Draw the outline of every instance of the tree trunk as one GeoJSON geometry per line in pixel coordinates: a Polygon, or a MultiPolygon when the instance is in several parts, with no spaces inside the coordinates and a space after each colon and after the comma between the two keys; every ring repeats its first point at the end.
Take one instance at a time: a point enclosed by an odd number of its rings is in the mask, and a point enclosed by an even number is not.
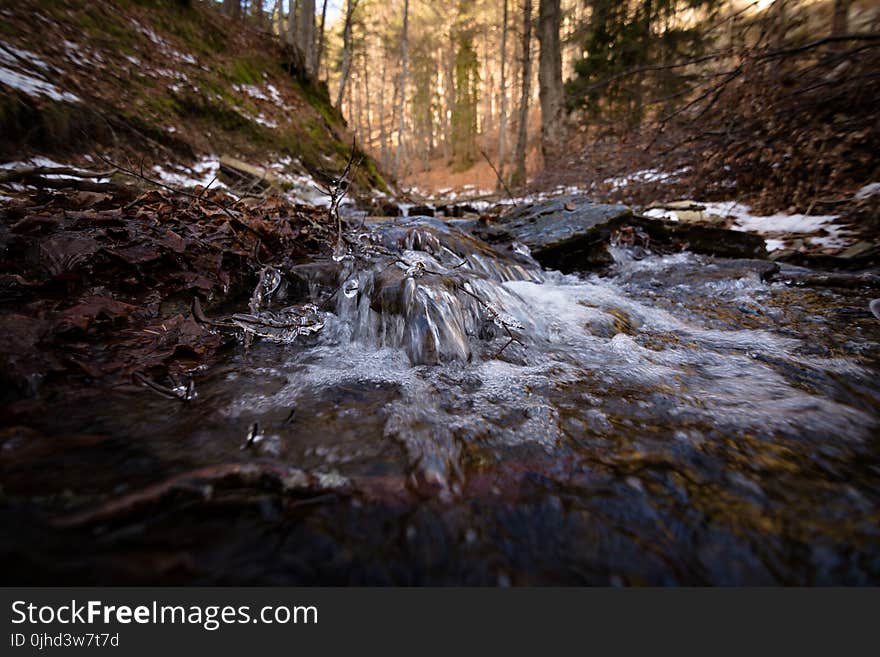
{"type": "Polygon", "coordinates": [[[453,32],[450,26],[450,32],[443,36],[448,39],[448,47],[440,51],[444,57],[444,77],[445,81],[444,90],[445,107],[443,112],[444,128],[444,155],[447,159],[451,159],[452,155],[452,147],[453,137],[452,122],[450,118],[455,102],[455,91],[454,87],[455,71],[455,49],[453,32]]]}
{"type": "Polygon", "coordinates": [[[373,129],[371,113],[372,103],[370,92],[369,63],[365,54],[364,59],[364,88],[366,100],[366,119],[367,137],[363,146],[365,148],[371,148],[373,129]]]}
{"type": "Polygon", "coordinates": [[[276,30],[280,39],[283,33],[282,20],[282,14],[283,12],[281,0],[276,0],[271,16],[271,24],[273,34],[276,30]]]}
{"type": "Polygon", "coordinates": [[[503,185],[505,149],[505,137],[507,113],[506,70],[506,53],[508,18],[508,0],[504,0],[503,7],[503,18],[500,61],[500,82],[501,96],[500,105],[499,128],[498,161],[497,159],[498,179],[496,187],[499,191],[503,185]]]}
{"type": "Polygon", "coordinates": [[[771,8],[771,42],[773,47],[777,49],[782,48],[784,44],[787,28],[785,0],[776,0],[771,8]]]}
{"type": "Polygon", "coordinates": [[[357,5],[358,0],[348,0],[344,26],[342,63],[340,79],[337,95],[336,104],[337,110],[341,108],[350,71],[352,54],[351,49],[352,15],[357,5]]]}
{"type": "Polygon", "coordinates": [[[328,0],[323,0],[319,36],[316,58],[316,65],[318,73],[320,74],[323,57],[325,40],[325,29],[328,0]]]}
{"type": "Polygon", "coordinates": [[[409,0],[404,0],[403,26],[401,44],[401,76],[399,100],[399,118],[398,141],[395,157],[394,172],[395,180],[399,175],[400,159],[402,146],[404,127],[404,115],[406,92],[407,67],[408,23],[408,16],[409,0]]]}
{"type": "Polygon", "coordinates": [[[528,117],[529,103],[531,91],[531,52],[532,0],[524,0],[523,5],[522,67],[522,77],[519,113],[517,142],[514,163],[514,182],[520,184],[526,182],[526,167],[525,162],[527,146],[528,117]]]}
{"type": "Polygon", "coordinates": [[[315,0],[300,0],[298,4],[300,8],[297,35],[297,45],[301,52],[303,60],[304,72],[308,78],[314,78],[316,74],[315,61],[315,0]]]}
{"type": "Polygon", "coordinates": [[[262,2],[258,0],[252,0],[251,7],[251,14],[255,24],[259,27],[263,27],[263,17],[264,19],[263,11],[262,2]]]}
{"type": "Polygon", "coordinates": [[[387,170],[388,162],[388,140],[386,124],[386,112],[385,93],[387,78],[387,51],[383,49],[382,68],[380,86],[379,111],[380,145],[380,158],[383,169],[387,170]]]}
{"type": "Polygon", "coordinates": [[[236,19],[240,17],[241,13],[241,0],[223,0],[223,10],[226,15],[232,18],[236,19]]]}
{"type": "Polygon", "coordinates": [[[852,0],[835,0],[833,7],[833,15],[831,36],[836,37],[843,36],[848,33],[848,11],[852,0]]]}
{"type": "Polygon", "coordinates": [[[539,0],[539,40],[540,44],[539,63],[539,86],[541,109],[542,151],[546,162],[560,156],[563,143],[563,121],[564,103],[561,62],[560,23],[560,0],[539,0]]]}
{"type": "Polygon", "coordinates": [[[296,41],[297,25],[297,9],[298,9],[296,0],[290,0],[289,5],[289,10],[287,24],[287,36],[286,40],[288,44],[295,45],[296,41]]]}

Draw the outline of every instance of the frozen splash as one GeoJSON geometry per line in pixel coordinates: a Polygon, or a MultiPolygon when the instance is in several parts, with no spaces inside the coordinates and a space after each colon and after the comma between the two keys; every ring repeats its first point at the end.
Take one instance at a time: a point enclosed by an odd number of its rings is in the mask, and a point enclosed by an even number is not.
{"type": "MultiPolygon", "coordinates": [[[[273,394],[244,393],[225,410],[230,418],[248,418],[300,407],[331,421],[342,435],[358,436],[366,443],[388,441],[400,445],[406,455],[400,471],[444,499],[455,498],[468,481],[467,464],[475,451],[503,459],[514,450],[537,450],[551,460],[572,458],[572,444],[589,443],[588,451],[625,444],[697,458],[705,443],[723,436],[774,443],[794,440],[819,445],[831,440],[843,449],[862,444],[876,431],[878,390],[871,372],[854,358],[824,353],[785,326],[787,321],[810,323],[816,318],[792,318],[782,299],[789,288],[763,282],[747,262],[727,267],[687,253],[634,259],[626,249],[615,249],[617,264],[612,276],[582,276],[543,272],[523,253],[495,253],[440,222],[390,222],[372,233],[371,244],[399,245],[381,257],[356,259],[339,269],[335,307],[316,341],[273,358],[272,372],[288,382],[273,394]],[[367,407],[339,402],[339,390],[376,391],[357,395],[375,400],[367,407]],[[364,413],[372,415],[373,435],[360,423],[364,413]]],[[[346,466],[344,449],[321,467],[346,466]]]]}

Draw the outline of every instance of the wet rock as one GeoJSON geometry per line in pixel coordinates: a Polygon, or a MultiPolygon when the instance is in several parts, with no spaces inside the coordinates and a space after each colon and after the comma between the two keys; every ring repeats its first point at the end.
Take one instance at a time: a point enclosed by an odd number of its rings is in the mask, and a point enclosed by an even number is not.
{"type": "Polygon", "coordinates": [[[408,209],[408,215],[411,217],[420,216],[435,217],[435,210],[432,206],[426,205],[416,205],[408,209]]]}
{"type": "Polygon", "coordinates": [[[862,270],[880,264],[880,246],[872,246],[871,248],[861,247],[857,244],[838,255],[831,255],[791,250],[785,250],[773,253],[772,258],[776,261],[815,269],[834,270],[862,270]]]}
{"type": "Polygon", "coordinates": [[[713,227],[636,216],[632,218],[629,223],[643,230],[651,239],[652,244],[680,250],[687,250],[695,253],[721,257],[751,259],[755,258],[762,259],[767,258],[766,244],[763,237],[756,234],[713,227]]]}
{"type": "Polygon", "coordinates": [[[474,234],[490,242],[505,241],[515,241],[525,245],[542,265],[565,271],[587,269],[610,264],[611,260],[606,247],[613,229],[632,216],[631,210],[625,206],[596,204],[577,196],[563,196],[515,209],[502,216],[498,222],[481,222],[473,228],[474,234]]]}
{"type": "Polygon", "coordinates": [[[462,218],[468,215],[479,214],[479,211],[473,206],[466,204],[452,204],[448,205],[441,205],[436,208],[437,212],[446,217],[458,218],[462,218]]]}
{"type": "Polygon", "coordinates": [[[528,247],[533,257],[544,266],[566,272],[599,268],[611,264],[612,258],[607,248],[613,237],[629,233],[639,246],[664,251],[688,250],[705,255],[738,258],[766,258],[765,242],[760,236],[725,229],[637,216],[627,206],[596,204],[578,196],[563,196],[513,210],[502,216],[498,222],[475,222],[470,229],[474,234],[490,242],[515,241],[528,247]]]}
{"type": "Polygon", "coordinates": [[[839,253],[839,257],[847,259],[853,259],[867,256],[870,254],[876,254],[880,249],[877,244],[864,241],[860,241],[839,253]]]}
{"type": "Polygon", "coordinates": [[[400,208],[397,204],[390,202],[381,202],[381,201],[372,205],[369,209],[374,216],[391,217],[397,217],[403,214],[400,208]]]}
{"type": "Polygon", "coordinates": [[[706,211],[706,206],[691,200],[683,200],[650,205],[646,210],[661,210],[673,212],[678,221],[691,224],[706,224],[720,227],[724,227],[728,223],[726,218],[706,211]]]}

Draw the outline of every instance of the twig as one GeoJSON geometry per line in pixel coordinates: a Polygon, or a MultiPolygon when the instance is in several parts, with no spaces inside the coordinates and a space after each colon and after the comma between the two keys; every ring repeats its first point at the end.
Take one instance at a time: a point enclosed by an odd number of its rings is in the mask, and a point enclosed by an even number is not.
{"type": "Polygon", "coordinates": [[[175,193],[199,200],[203,200],[207,203],[222,210],[226,214],[234,221],[241,223],[235,215],[224,205],[209,198],[201,199],[200,195],[191,193],[152,179],[138,172],[122,166],[105,157],[98,153],[94,154],[107,164],[124,173],[175,193]]]}
{"type": "Polygon", "coordinates": [[[342,173],[337,177],[333,177],[325,187],[315,186],[315,188],[330,199],[330,205],[328,211],[328,218],[337,224],[337,242],[335,250],[337,254],[341,254],[344,242],[343,235],[342,219],[339,213],[339,205],[351,189],[353,179],[362,161],[362,158],[355,162],[355,157],[357,152],[356,141],[353,140],[350,154],[342,173]]]}
{"type": "Polygon", "coordinates": [[[517,204],[513,195],[507,184],[504,182],[503,178],[489,157],[481,147],[480,152],[495,174],[498,181],[503,187],[512,203],[514,208],[516,208],[517,204]]]}

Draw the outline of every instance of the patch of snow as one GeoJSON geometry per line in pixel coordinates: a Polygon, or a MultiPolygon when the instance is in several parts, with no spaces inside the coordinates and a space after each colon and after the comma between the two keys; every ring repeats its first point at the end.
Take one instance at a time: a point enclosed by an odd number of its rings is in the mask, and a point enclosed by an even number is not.
{"type": "Polygon", "coordinates": [[[688,169],[686,167],[673,172],[664,172],[653,169],[648,169],[640,170],[624,176],[608,178],[602,181],[604,184],[609,185],[616,190],[626,187],[634,182],[650,182],[667,183],[672,182],[688,169]]]}
{"type": "Polygon", "coordinates": [[[0,66],[0,83],[23,92],[30,96],[36,97],[42,95],[56,101],[79,102],[80,99],[74,94],[60,90],[54,85],[44,80],[11,70],[7,68],[0,66]]]}
{"type": "Polygon", "coordinates": [[[141,25],[135,21],[132,22],[139,31],[150,39],[154,44],[158,46],[161,53],[166,56],[173,59],[184,62],[191,65],[198,65],[197,60],[189,54],[181,52],[175,49],[162,37],[150,28],[141,25]]]}
{"type": "Polygon", "coordinates": [[[76,95],[62,90],[33,71],[27,72],[23,70],[23,66],[33,66],[48,72],[50,67],[37,56],[31,52],[0,43],[0,83],[33,97],[44,96],[56,101],[76,102],[80,100],[76,95]]]}
{"type": "Polygon", "coordinates": [[[0,42],[0,64],[7,66],[19,67],[23,65],[34,66],[48,72],[51,68],[48,64],[35,54],[29,51],[15,47],[5,43],[0,42]]]}
{"type": "Polygon", "coordinates": [[[263,113],[261,113],[255,117],[254,116],[254,121],[260,125],[271,128],[277,128],[278,126],[277,122],[274,121],[265,116],[263,113]]]}
{"type": "Polygon", "coordinates": [[[168,185],[178,187],[193,187],[200,186],[205,187],[209,185],[220,188],[225,186],[221,181],[215,180],[220,168],[219,158],[213,154],[202,158],[190,167],[185,167],[174,165],[173,170],[156,165],[151,169],[162,182],[168,185]]]}
{"type": "MultiPolygon", "coordinates": [[[[778,250],[785,247],[785,241],[781,236],[809,237],[811,243],[826,250],[844,248],[852,242],[845,229],[833,222],[839,217],[835,215],[811,215],[778,213],[766,216],[759,216],[752,214],[749,206],[735,201],[729,202],[699,202],[705,214],[733,218],[732,230],[755,233],[770,236],[765,239],[768,251],[778,250]],[[821,231],[825,235],[813,235],[821,231]]],[[[678,221],[676,210],[653,208],[644,212],[644,216],[678,221]]]]}
{"type": "Polygon", "coordinates": [[[811,215],[778,213],[766,216],[758,216],[751,214],[749,206],[736,202],[708,202],[699,204],[705,206],[705,213],[734,218],[733,230],[749,231],[760,233],[810,233],[826,228],[836,219],[838,215],[811,215]]]}
{"type": "Polygon", "coordinates": [[[14,169],[34,167],[57,168],[63,167],[81,170],[81,168],[70,165],[60,163],[51,159],[41,156],[36,156],[27,160],[19,161],[13,161],[0,163],[0,169],[14,169]]]}
{"type": "Polygon", "coordinates": [[[232,87],[240,93],[243,93],[254,99],[269,102],[286,111],[291,111],[290,107],[284,103],[284,99],[278,89],[273,84],[267,84],[264,89],[255,85],[237,84],[232,87]]]}
{"type": "Polygon", "coordinates": [[[63,43],[66,53],[66,58],[78,66],[85,68],[102,68],[104,65],[103,57],[98,52],[86,52],[79,44],[65,39],[63,43]]]}
{"type": "Polygon", "coordinates": [[[187,53],[183,53],[179,51],[173,49],[169,49],[165,54],[191,65],[197,65],[197,60],[193,57],[187,53]]]}
{"type": "Polygon", "coordinates": [[[190,81],[184,72],[165,68],[158,68],[148,71],[148,74],[154,77],[157,75],[163,77],[174,78],[186,82],[190,81]]]}
{"type": "Polygon", "coordinates": [[[842,230],[833,225],[830,229],[827,226],[826,229],[830,234],[822,236],[811,236],[808,238],[811,243],[820,247],[826,250],[834,250],[846,248],[852,244],[853,240],[844,235],[842,230]]]}
{"type": "Polygon", "coordinates": [[[855,194],[855,199],[864,199],[874,195],[880,195],[880,182],[874,182],[860,188],[855,194]]]}
{"type": "Polygon", "coordinates": [[[669,220],[672,221],[679,221],[677,214],[674,210],[670,210],[661,208],[651,208],[641,213],[646,217],[669,220]]]}

